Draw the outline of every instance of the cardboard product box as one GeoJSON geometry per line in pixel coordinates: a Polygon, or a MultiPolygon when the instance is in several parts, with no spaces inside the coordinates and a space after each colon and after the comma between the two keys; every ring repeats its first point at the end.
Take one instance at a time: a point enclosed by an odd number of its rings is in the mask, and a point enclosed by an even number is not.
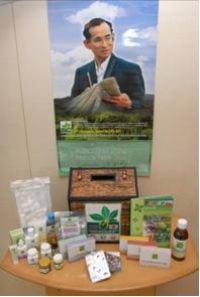
{"type": "Polygon", "coordinates": [[[119,240],[121,228],[121,204],[119,203],[86,203],[85,206],[85,211],[87,224],[87,228],[88,234],[94,236],[97,242],[118,242],[119,240]]]}
{"type": "Polygon", "coordinates": [[[77,241],[72,242],[68,244],[67,249],[68,260],[70,261],[74,261],[82,258],[83,257],[87,254],[94,251],[96,247],[95,240],[95,238],[89,237],[89,238],[77,241]]]}
{"type": "Polygon", "coordinates": [[[130,231],[130,199],[133,198],[138,197],[138,190],[136,168],[134,167],[118,167],[114,168],[70,168],[69,182],[68,193],[69,209],[73,211],[84,211],[85,207],[85,203],[121,203],[121,234],[125,235],[129,235],[130,231]]]}
{"type": "Polygon", "coordinates": [[[170,196],[152,196],[148,197],[141,197],[131,200],[131,215],[130,228],[130,232],[132,236],[151,236],[153,241],[154,241],[158,247],[162,247],[167,248],[170,246],[171,230],[172,219],[174,199],[170,196]]]}
{"type": "Polygon", "coordinates": [[[119,249],[121,253],[127,253],[128,247],[128,242],[132,241],[149,242],[150,242],[150,240],[149,236],[126,236],[122,235],[120,236],[119,249]]]}
{"type": "Polygon", "coordinates": [[[91,281],[94,283],[107,279],[111,277],[111,273],[109,267],[104,251],[100,250],[101,251],[92,252],[89,254],[85,256],[85,259],[89,275],[91,281]]]}
{"type": "Polygon", "coordinates": [[[147,247],[142,246],[141,249],[139,258],[139,262],[141,265],[150,266],[154,266],[158,267],[169,268],[171,263],[171,249],[169,248],[165,248],[149,247],[145,246],[147,247]]]}
{"type": "Polygon", "coordinates": [[[127,248],[127,258],[132,259],[139,259],[140,254],[141,250],[142,247],[145,246],[155,246],[155,242],[151,241],[150,237],[149,240],[150,241],[136,240],[128,241],[127,248]]]}

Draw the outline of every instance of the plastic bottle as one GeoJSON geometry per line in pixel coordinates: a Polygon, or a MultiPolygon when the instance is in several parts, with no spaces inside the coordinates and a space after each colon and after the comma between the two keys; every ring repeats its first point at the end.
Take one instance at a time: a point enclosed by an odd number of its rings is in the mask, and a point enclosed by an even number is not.
{"type": "Polygon", "coordinates": [[[52,254],[51,245],[49,243],[45,242],[46,243],[42,243],[41,246],[40,251],[41,257],[47,257],[51,259],[52,258],[52,254]]]}
{"type": "Polygon", "coordinates": [[[26,236],[25,237],[25,242],[27,246],[27,248],[34,248],[32,247],[38,248],[39,246],[39,236],[37,232],[35,232],[35,228],[33,227],[28,227],[26,236]]]}
{"type": "Polygon", "coordinates": [[[20,239],[17,246],[18,257],[19,259],[23,259],[27,258],[27,245],[25,244],[23,239],[20,239]]]}
{"type": "Polygon", "coordinates": [[[188,232],[187,227],[188,223],[186,219],[180,218],[182,219],[178,219],[176,228],[173,235],[172,250],[172,257],[176,260],[180,261],[185,259],[186,251],[186,247],[188,236],[188,232]]]}
{"type": "Polygon", "coordinates": [[[38,264],[39,259],[39,255],[37,250],[36,248],[32,248],[28,250],[27,254],[27,258],[28,264],[32,265],[33,264],[38,264]]]}
{"type": "Polygon", "coordinates": [[[55,220],[54,213],[52,212],[48,212],[47,225],[47,241],[51,246],[53,255],[54,254],[55,254],[58,248],[57,237],[55,225],[55,220]]]}

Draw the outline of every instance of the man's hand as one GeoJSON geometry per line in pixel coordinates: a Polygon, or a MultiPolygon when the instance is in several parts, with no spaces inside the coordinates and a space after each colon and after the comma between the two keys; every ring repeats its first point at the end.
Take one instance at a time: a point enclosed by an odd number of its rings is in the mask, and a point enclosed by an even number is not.
{"type": "Polygon", "coordinates": [[[107,95],[103,97],[103,101],[110,103],[118,107],[129,109],[132,107],[132,102],[129,97],[126,93],[122,93],[121,95],[113,96],[107,95]]]}

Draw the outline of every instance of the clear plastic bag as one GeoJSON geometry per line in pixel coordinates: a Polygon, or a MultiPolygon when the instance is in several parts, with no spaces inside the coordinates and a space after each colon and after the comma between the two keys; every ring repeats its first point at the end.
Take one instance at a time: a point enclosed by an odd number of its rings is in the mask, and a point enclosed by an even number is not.
{"type": "Polygon", "coordinates": [[[36,178],[24,180],[17,180],[10,183],[10,186],[14,193],[16,201],[17,209],[20,221],[21,228],[28,226],[33,221],[42,219],[47,216],[47,212],[51,210],[51,204],[50,189],[49,184],[50,186],[50,181],[49,177],[36,177],[36,178]]]}

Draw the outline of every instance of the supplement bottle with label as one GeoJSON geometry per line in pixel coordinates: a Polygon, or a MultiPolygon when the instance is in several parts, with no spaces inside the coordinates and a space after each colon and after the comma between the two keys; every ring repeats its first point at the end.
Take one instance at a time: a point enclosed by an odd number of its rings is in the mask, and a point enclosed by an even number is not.
{"type": "Polygon", "coordinates": [[[18,259],[22,259],[27,258],[27,245],[25,244],[23,239],[20,239],[17,246],[18,258],[18,259]]]}
{"type": "Polygon", "coordinates": [[[34,227],[28,227],[26,233],[25,238],[25,242],[26,244],[28,249],[31,248],[38,248],[39,246],[39,236],[34,227]]]}
{"type": "Polygon", "coordinates": [[[47,241],[51,246],[53,255],[54,254],[57,252],[58,247],[57,238],[55,222],[55,217],[53,212],[48,212],[47,223],[47,241]]]}
{"type": "Polygon", "coordinates": [[[30,248],[27,252],[27,258],[28,264],[32,265],[33,264],[38,264],[39,259],[39,255],[37,249],[35,248],[30,248]]]}
{"type": "Polygon", "coordinates": [[[49,258],[47,257],[42,257],[39,261],[39,269],[40,273],[46,274],[50,272],[51,270],[51,262],[49,258]]]}
{"type": "Polygon", "coordinates": [[[176,260],[180,261],[185,259],[186,251],[186,247],[188,236],[188,232],[187,227],[188,223],[186,219],[180,218],[182,219],[178,219],[177,226],[175,230],[173,235],[172,248],[172,257],[176,260]]]}
{"type": "Polygon", "coordinates": [[[52,258],[52,254],[51,245],[49,243],[45,242],[41,244],[40,251],[41,257],[48,257],[50,259],[52,258]]]}

